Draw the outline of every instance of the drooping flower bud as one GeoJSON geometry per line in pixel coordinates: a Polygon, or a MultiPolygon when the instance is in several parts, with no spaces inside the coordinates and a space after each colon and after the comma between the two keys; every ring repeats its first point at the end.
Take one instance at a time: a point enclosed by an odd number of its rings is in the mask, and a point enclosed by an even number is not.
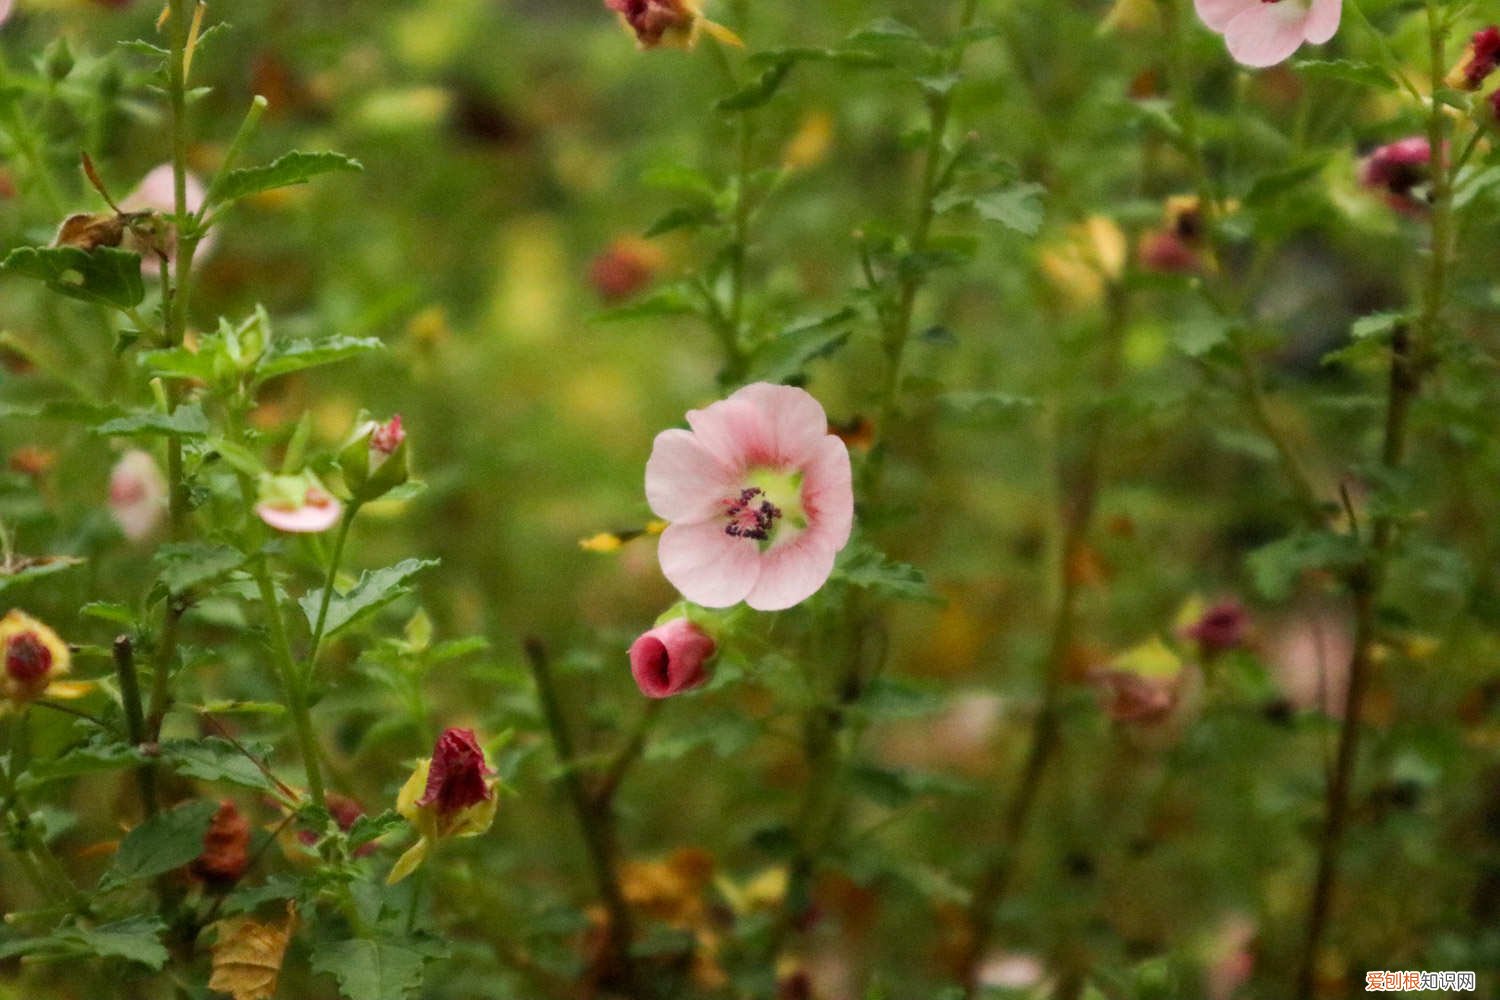
{"type": "Polygon", "coordinates": [[[224,799],[212,818],[204,839],[204,850],[191,866],[191,873],[212,889],[223,891],[234,885],[244,874],[249,865],[249,849],[251,841],[251,830],[249,822],[239,811],[233,800],[224,799]]]}
{"type": "Polygon", "coordinates": [[[68,647],[51,628],[18,609],[12,609],[0,622],[0,650],[3,654],[3,686],[5,697],[15,703],[29,702],[43,695],[54,680],[68,673],[70,668],[70,653],[68,647]]]}
{"type": "Polygon", "coordinates": [[[1481,89],[1485,80],[1500,66],[1500,27],[1491,25],[1475,33],[1466,49],[1463,58],[1449,73],[1445,81],[1447,85],[1456,89],[1475,91],[1481,89]]]}
{"type": "Polygon", "coordinates": [[[708,32],[720,42],[737,46],[743,44],[734,33],[702,16],[698,0],[605,0],[605,6],[616,13],[623,24],[633,32],[641,49],[664,47],[687,49],[695,45],[700,30],[708,32]]]}
{"type": "Polygon", "coordinates": [[[406,446],[406,435],[400,414],[396,414],[385,423],[373,420],[362,420],[357,426],[339,453],[339,464],[345,485],[354,501],[361,503],[375,500],[406,482],[409,476],[406,446]]]}
{"type": "Polygon", "coordinates": [[[401,881],[420,865],[436,842],[453,837],[470,837],[484,833],[492,824],[498,804],[494,775],[472,730],[449,727],[438,739],[431,759],[420,762],[398,794],[397,811],[415,827],[419,836],[418,842],[401,856],[388,877],[388,885],[401,881]]]}
{"type": "Polygon", "coordinates": [[[112,469],[109,482],[109,508],[125,537],[132,541],[138,541],[150,535],[160,523],[168,507],[168,486],[155,460],[148,452],[137,449],[126,452],[112,469]]]}
{"type": "Polygon", "coordinates": [[[327,530],[337,523],[342,514],[343,506],[309,470],[301,474],[289,476],[263,476],[260,485],[259,501],[255,507],[256,514],[268,525],[280,531],[292,533],[317,533],[327,530]]]}
{"type": "Polygon", "coordinates": [[[666,698],[693,689],[708,679],[706,664],[716,653],[716,642],[703,629],[686,618],[677,618],[651,629],[636,639],[629,649],[632,676],[643,694],[654,699],[666,698]]]}

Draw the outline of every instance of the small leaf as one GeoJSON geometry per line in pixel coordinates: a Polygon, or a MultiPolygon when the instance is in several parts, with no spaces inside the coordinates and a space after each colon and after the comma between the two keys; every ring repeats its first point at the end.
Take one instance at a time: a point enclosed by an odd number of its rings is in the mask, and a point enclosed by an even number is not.
{"type": "Polygon", "coordinates": [[[217,183],[213,192],[213,204],[225,204],[260,192],[304,183],[316,176],[336,171],[359,172],[364,168],[359,161],[334,152],[307,152],[296,151],[287,153],[268,165],[233,170],[217,183]]]}
{"type": "Polygon", "coordinates": [[[194,542],[190,543],[168,543],[159,547],[153,560],[160,569],[159,578],[173,595],[180,594],[200,585],[221,577],[242,565],[246,558],[239,550],[226,545],[194,542]]]}
{"type": "Polygon", "coordinates": [[[894,561],[869,545],[853,545],[846,549],[832,576],[852,586],[868,589],[877,594],[903,599],[942,604],[942,599],[932,590],[921,571],[911,565],[894,561]]]}
{"type": "Polygon", "coordinates": [[[847,41],[854,43],[873,41],[899,41],[923,43],[924,39],[918,31],[905,23],[889,17],[881,17],[858,29],[849,35],[847,41]]]}
{"type": "Polygon", "coordinates": [[[760,107],[769,101],[779,89],[795,63],[794,59],[784,59],[773,64],[754,81],[735,93],[718,101],[715,106],[716,110],[727,112],[740,112],[760,107]]]}
{"type": "MultiPolygon", "coordinates": [[[[407,559],[393,566],[362,573],[356,584],[343,594],[335,592],[330,602],[323,636],[329,637],[410,592],[405,585],[411,578],[424,570],[439,565],[438,560],[407,559]]],[[[304,595],[299,601],[310,627],[315,627],[324,590],[319,588],[304,595]]]]}
{"type": "Polygon", "coordinates": [[[85,560],[76,557],[62,556],[49,556],[33,557],[15,556],[8,564],[0,563],[0,593],[55,573],[83,564],[85,560]]]}
{"type": "Polygon", "coordinates": [[[1379,89],[1395,89],[1398,85],[1396,80],[1384,69],[1374,64],[1358,60],[1346,59],[1324,60],[1300,59],[1292,63],[1292,68],[1309,77],[1349,82],[1379,89]]]}
{"type": "Polygon", "coordinates": [[[207,737],[194,740],[168,740],[161,745],[161,757],[170,768],[183,777],[211,783],[225,783],[259,791],[272,792],[277,790],[277,785],[256,762],[231,743],[218,737],[207,737]]]}
{"type": "Polygon", "coordinates": [[[310,368],[339,362],[367,353],[384,349],[384,344],[379,339],[336,336],[319,341],[299,340],[276,343],[260,360],[255,372],[257,382],[264,382],[277,377],[310,368]]]}
{"type": "Polygon", "coordinates": [[[65,926],[44,937],[26,938],[0,945],[0,958],[30,955],[54,959],[76,958],[81,959],[118,958],[144,965],[152,969],[162,969],[169,956],[160,939],[166,928],[161,919],[153,917],[136,917],[91,928],[65,926]]]}
{"type": "Polygon", "coordinates": [[[1357,341],[1374,338],[1385,339],[1394,332],[1396,328],[1407,320],[1406,314],[1394,312],[1381,312],[1362,317],[1351,324],[1350,336],[1357,341]]]}
{"type": "Polygon", "coordinates": [[[204,848],[204,838],[213,815],[219,807],[217,802],[199,799],[152,817],[130,831],[122,841],[111,868],[106,872],[100,883],[101,890],[112,889],[133,880],[150,878],[186,865],[199,856],[204,848]]]}
{"type": "Polygon", "coordinates": [[[0,271],[41,280],[54,292],[83,301],[100,303],[118,308],[133,308],[142,302],[145,293],[139,255],[110,247],[101,247],[88,251],[73,247],[21,247],[12,251],[0,265],[0,271]]]}
{"type": "Polygon", "coordinates": [[[973,204],[980,217],[988,221],[995,222],[1026,235],[1034,235],[1040,230],[1044,216],[1040,196],[1046,190],[1042,185],[1034,183],[1018,183],[1007,188],[974,198],[973,204]]]}
{"type": "Polygon", "coordinates": [[[145,367],[151,375],[172,378],[190,379],[207,382],[213,379],[214,360],[212,355],[189,350],[183,347],[146,351],[138,356],[138,363],[145,367]]]}
{"type": "Polygon", "coordinates": [[[341,995],[349,1000],[409,1000],[421,988],[424,954],[405,946],[384,940],[360,939],[321,945],[313,953],[311,963],[313,971],[330,975],[337,981],[341,995]]]}

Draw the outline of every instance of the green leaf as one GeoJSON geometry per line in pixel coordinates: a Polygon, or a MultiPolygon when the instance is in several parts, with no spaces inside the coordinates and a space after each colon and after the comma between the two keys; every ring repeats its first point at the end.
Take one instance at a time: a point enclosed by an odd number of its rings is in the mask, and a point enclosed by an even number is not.
{"type": "Polygon", "coordinates": [[[890,17],[881,17],[858,29],[848,36],[847,41],[853,43],[860,43],[874,41],[898,41],[923,43],[924,39],[917,30],[902,22],[890,17]]]}
{"type": "MultiPolygon", "coordinates": [[[[405,585],[411,578],[424,570],[439,565],[439,560],[407,559],[393,566],[363,573],[353,587],[343,594],[335,592],[330,602],[323,636],[328,637],[351,625],[410,592],[405,585]]],[[[306,616],[310,628],[315,627],[324,588],[319,588],[304,595],[299,602],[306,616]]]]}
{"type": "Polygon", "coordinates": [[[1360,545],[1348,536],[1325,531],[1294,534],[1258,549],[1249,555],[1247,562],[1257,589],[1268,599],[1280,600],[1290,596],[1300,576],[1306,571],[1344,569],[1357,565],[1364,555],[1360,545]]]}
{"type": "Polygon", "coordinates": [[[133,627],[135,623],[134,615],[126,605],[112,602],[96,601],[83,605],[79,610],[81,615],[112,623],[126,628],[133,627]]]}
{"type": "Polygon", "coordinates": [[[651,224],[643,233],[644,238],[651,238],[682,229],[696,229],[715,224],[719,221],[718,211],[711,205],[699,205],[697,206],[681,206],[671,209],[651,224]]]}
{"type": "Polygon", "coordinates": [[[1035,398],[998,390],[951,391],[939,397],[938,403],[945,411],[954,416],[969,419],[1008,417],[1037,408],[1039,404],[1035,398]]]}
{"type": "Polygon", "coordinates": [[[90,252],[74,247],[21,247],[12,251],[0,265],[0,271],[41,280],[53,291],[72,298],[122,308],[133,308],[142,302],[145,293],[139,254],[103,246],[90,252]]]}
{"type": "Polygon", "coordinates": [[[149,436],[190,437],[194,438],[206,436],[210,429],[209,421],[199,405],[192,403],[179,406],[170,414],[153,409],[136,409],[123,416],[108,420],[91,428],[92,433],[101,436],[145,437],[149,436]]]}
{"type": "Polygon", "coordinates": [[[1044,216],[1040,196],[1046,189],[1040,184],[1027,182],[1015,184],[1007,188],[974,198],[973,204],[980,217],[988,221],[995,222],[1026,235],[1034,235],[1040,230],[1044,216]]]}
{"type": "Polygon", "coordinates": [[[603,311],[592,317],[595,322],[612,323],[692,314],[700,310],[696,302],[682,287],[672,287],[659,290],[635,302],[603,311]]]}
{"type": "Polygon", "coordinates": [[[167,543],[158,548],[153,560],[159,568],[159,577],[172,594],[180,594],[202,584],[221,577],[242,565],[246,558],[242,552],[227,545],[194,542],[190,543],[167,543]]]}
{"type": "Polygon", "coordinates": [[[60,556],[46,556],[42,557],[14,557],[9,566],[0,563],[0,593],[50,575],[82,564],[85,560],[76,557],[60,556]]]}
{"type": "Polygon", "coordinates": [[[1300,59],[1292,63],[1293,68],[1309,77],[1349,82],[1379,89],[1397,89],[1398,83],[1386,70],[1374,64],[1358,60],[1346,59],[1324,60],[1300,59]]]}
{"type": "Polygon", "coordinates": [[[768,67],[757,79],[736,92],[718,101],[715,106],[716,110],[723,112],[740,112],[760,107],[769,101],[779,89],[795,63],[794,59],[784,58],[768,67]]]}
{"type": "Polygon", "coordinates": [[[907,600],[942,603],[942,599],[932,590],[921,571],[911,565],[894,561],[869,545],[854,545],[846,548],[832,576],[852,586],[868,589],[877,594],[907,600]]]}
{"type": "Polygon", "coordinates": [[[195,740],[174,740],[164,742],[161,747],[161,758],[170,768],[183,777],[211,783],[225,783],[260,791],[275,791],[277,786],[261,769],[254,760],[247,758],[244,752],[227,741],[216,736],[195,740]]]}
{"type": "Polygon", "coordinates": [[[394,811],[388,810],[376,816],[364,815],[357,817],[348,832],[348,850],[353,851],[406,824],[406,820],[394,811]]]}
{"type": "Polygon", "coordinates": [[[218,808],[218,803],[210,800],[197,800],[152,817],[130,831],[122,841],[111,868],[105,873],[100,883],[101,890],[112,889],[133,880],[150,878],[184,866],[198,857],[204,849],[204,838],[212,817],[218,808]]]}
{"type": "Polygon", "coordinates": [[[213,204],[226,204],[256,193],[304,183],[316,176],[332,172],[360,172],[364,168],[359,161],[335,152],[310,152],[293,151],[282,156],[269,165],[233,170],[215,183],[211,198],[213,204]]]}
{"type": "Polygon", "coordinates": [[[368,353],[385,349],[383,344],[379,339],[336,336],[319,341],[299,340],[276,343],[261,359],[255,370],[257,382],[262,382],[284,375],[310,368],[339,362],[368,353]]]}
{"type": "Polygon", "coordinates": [[[1366,340],[1372,338],[1385,339],[1399,326],[1408,320],[1407,314],[1396,312],[1380,312],[1361,317],[1352,324],[1350,334],[1354,340],[1366,340]]]}
{"type": "Polygon", "coordinates": [[[58,754],[35,760],[21,777],[22,790],[49,782],[87,774],[101,773],[117,770],[143,762],[145,758],[136,748],[120,742],[105,742],[101,740],[70,748],[58,754]]]}
{"type": "Polygon", "coordinates": [[[152,376],[198,380],[207,382],[212,380],[214,375],[214,356],[207,352],[195,352],[182,347],[147,351],[138,355],[138,363],[145,367],[152,376]]]}
{"type": "Polygon", "coordinates": [[[55,959],[77,957],[81,959],[118,958],[144,965],[155,970],[163,967],[169,956],[160,939],[167,927],[158,917],[138,917],[90,928],[71,926],[61,928],[44,937],[23,939],[0,946],[0,958],[34,955],[55,959]]]}
{"type": "Polygon", "coordinates": [[[943,707],[944,701],[941,695],[896,678],[878,677],[871,681],[858,705],[859,711],[872,719],[896,719],[917,718],[933,714],[943,707]]]}
{"type": "Polygon", "coordinates": [[[789,324],[775,335],[756,346],[752,359],[753,376],[756,380],[780,383],[802,374],[812,361],[833,355],[847,343],[852,333],[851,326],[859,315],[854,308],[845,308],[826,315],[801,318],[789,324]]]}
{"type": "Polygon", "coordinates": [[[320,945],[313,953],[311,963],[313,971],[330,975],[337,981],[341,995],[349,1000],[409,1000],[421,988],[424,954],[405,946],[384,940],[360,939],[320,945]]]}
{"type": "Polygon", "coordinates": [[[1314,157],[1297,164],[1259,176],[1246,194],[1244,201],[1247,206],[1253,207],[1273,202],[1280,196],[1321,174],[1327,165],[1327,157],[1314,157]]]}

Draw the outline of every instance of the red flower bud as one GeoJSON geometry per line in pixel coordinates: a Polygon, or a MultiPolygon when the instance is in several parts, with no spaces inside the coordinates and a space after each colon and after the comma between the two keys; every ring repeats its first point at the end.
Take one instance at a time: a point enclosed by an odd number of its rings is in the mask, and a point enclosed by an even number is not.
{"type": "Polygon", "coordinates": [[[1469,91],[1478,91],[1490,74],[1500,67],[1500,27],[1490,26],[1475,33],[1465,53],[1465,57],[1450,73],[1445,82],[1450,86],[1469,91]]]}
{"type": "Polygon", "coordinates": [[[214,815],[205,836],[203,853],[192,864],[191,873],[210,888],[222,890],[229,888],[243,876],[249,864],[249,848],[251,840],[251,825],[238,810],[234,802],[226,798],[214,815]]]}
{"type": "Polygon", "coordinates": [[[632,674],[642,693],[651,698],[665,698],[694,688],[708,679],[704,664],[715,654],[716,645],[712,637],[686,618],[678,618],[656,627],[638,637],[629,649],[632,674]]]}
{"type": "Polygon", "coordinates": [[[1182,631],[1183,636],[1197,641],[1204,655],[1213,655],[1244,645],[1249,625],[1248,613],[1237,600],[1230,599],[1222,601],[1210,608],[1195,622],[1182,631]]]}
{"type": "Polygon", "coordinates": [[[449,728],[440,737],[435,746],[423,795],[415,802],[419,808],[435,806],[439,817],[446,818],[476,804],[490,800],[494,794],[486,779],[492,775],[473,731],[467,729],[449,728]]]}
{"type": "Polygon", "coordinates": [[[377,425],[370,438],[370,446],[371,450],[385,456],[392,454],[406,438],[400,414],[395,414],[387,423],[377,425]]]}

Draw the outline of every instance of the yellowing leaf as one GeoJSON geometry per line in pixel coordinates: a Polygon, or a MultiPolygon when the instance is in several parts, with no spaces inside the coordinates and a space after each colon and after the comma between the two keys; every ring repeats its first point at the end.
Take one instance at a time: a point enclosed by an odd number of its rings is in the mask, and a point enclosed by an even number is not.
{"type": "Polygon", "coordinates": [[[247,917],[229,918],[218,923],[218,937],[212,951],[212,975],[208,985],[210,989],[227,993],[235,1000],[272,1000],[276,993],[284,956],[296,922],[295,910],[289,904],[285,920],[272,923],[262,923],[247,917]]]}

